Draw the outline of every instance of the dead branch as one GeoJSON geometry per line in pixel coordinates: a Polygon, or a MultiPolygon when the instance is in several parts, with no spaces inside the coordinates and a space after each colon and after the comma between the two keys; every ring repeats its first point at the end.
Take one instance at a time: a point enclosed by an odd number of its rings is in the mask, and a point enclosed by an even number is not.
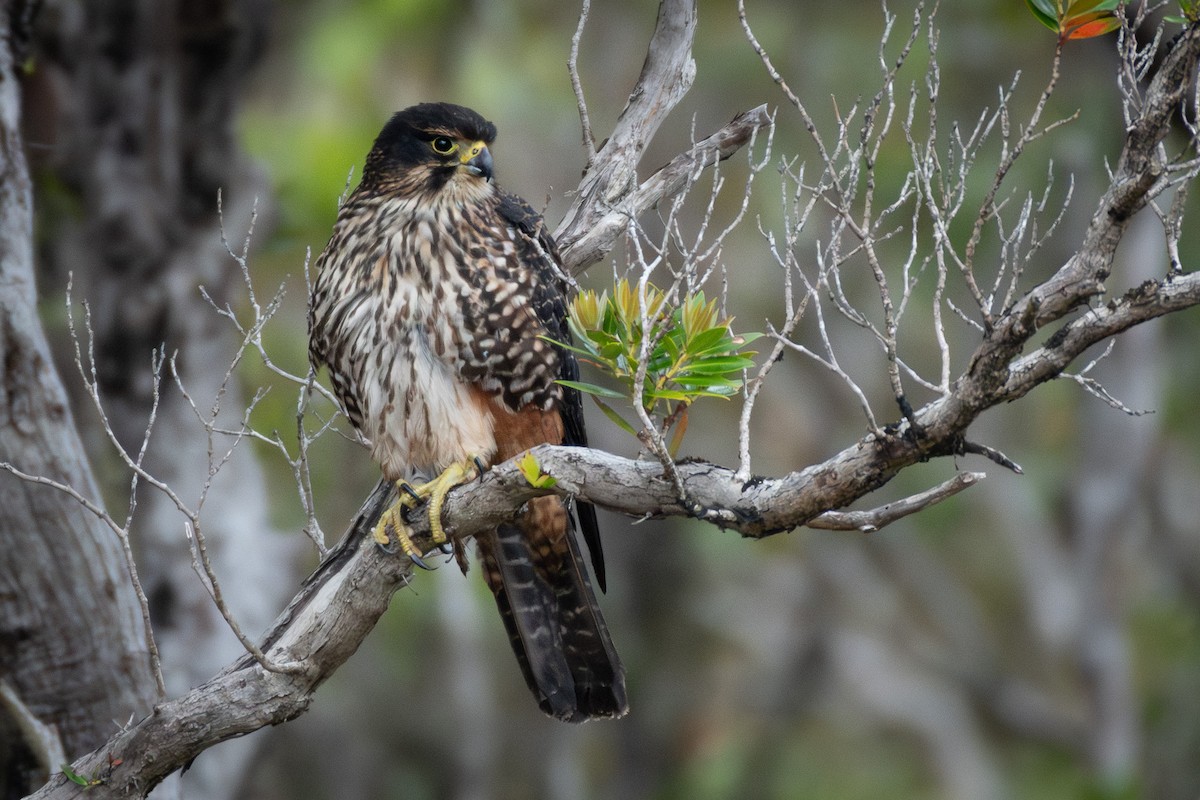
{"type": "MultiPolygon", "coordinates": [[[[609,253],[632,221],[683,186],[688,176],[731,155],[750,140],[753,133],[768,122],[765,105],[745,112],[639,184],[636,175],[643,153],[664,120],[688,91],[696,75],[691,50],[696,24],[695,0],[663,0],[641,73],[610,136],[590,159],[574,200],[555,232],[567,272],[576,275],[609,253]]],[[[581,94],[577,89],[585,138],[592,137],[581,94]]]]}
{"type": "Polygon", "coordinates": [[[857,531],[866,533],[875,532],[900,519],[926,509],[953,496],[974,485],[986,477],[982,472],[963,472],[936,487],[901,500],[870,510],[844,512],[833,511],[825,512],[807,523],[807,527],[815,529],[857,531]]]}

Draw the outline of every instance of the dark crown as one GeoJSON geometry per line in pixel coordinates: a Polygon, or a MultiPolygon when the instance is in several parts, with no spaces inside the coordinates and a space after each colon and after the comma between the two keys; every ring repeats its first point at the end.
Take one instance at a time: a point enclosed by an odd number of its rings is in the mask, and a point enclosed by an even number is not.
{"type": "Polygon", "coordinates": [[[430,152],[425,143],[440,135],[472,141],[483,141],[489,144],[496,138],[496,126],[471,109],[450,103],[422,103],[405,109],[394,114],[377,137],[364,169],[364,179],[379,171],[412,166],[430,161],[430,152]]]}

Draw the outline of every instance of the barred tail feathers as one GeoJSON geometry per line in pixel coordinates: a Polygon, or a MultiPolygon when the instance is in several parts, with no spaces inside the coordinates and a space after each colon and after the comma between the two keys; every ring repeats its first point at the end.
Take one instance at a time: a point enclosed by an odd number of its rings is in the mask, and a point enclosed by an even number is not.
{"type": "Polygon", "coordinates": [[[532,500],[524,519],[477,538],[484,574],[493,594],[527,684],[544,712],[563,721],[580,722],[595,718],[624,716],[628,709],[623,670],[599,608],[562,500],[554,496],[532,500]]]}

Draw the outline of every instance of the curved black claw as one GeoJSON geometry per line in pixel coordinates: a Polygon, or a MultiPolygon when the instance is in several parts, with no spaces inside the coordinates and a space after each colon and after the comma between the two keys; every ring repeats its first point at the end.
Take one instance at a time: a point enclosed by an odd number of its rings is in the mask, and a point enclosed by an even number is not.
{"type": "Polygon", "coordinates": [[[484,464],[479,456],[474,456],[473,461],[478,471],[477,479],[482,480],[486,468],[484,464]]]}
{"type": "Polygon", "coordinates": [[[397,552],[397,548],[390,543],[385,544],[375,539],[375,545],[380,551],[388,555],[393,555],[397,552]]]}
{"type": "Polygon", "coordinates": [[[425,498],[420,495],[408,482],[401,482],[397,484],[400,491],[408,494],[415,502],[419,504],[423,502],[425,498]]]}
{"type": "Polygon", "coordinates": [[[452,542],[448,541],[442,543],[437,547],[438,551],[444,555],[452,555],[454,552],[454,547],[452,542]]]}
{"type": "Polygon", "coordinates": [[[435,568],[430,566],[419,556],[415,554],[409,554],[409,558],[413,565],[427,571],[434,571],[435,568]]]}

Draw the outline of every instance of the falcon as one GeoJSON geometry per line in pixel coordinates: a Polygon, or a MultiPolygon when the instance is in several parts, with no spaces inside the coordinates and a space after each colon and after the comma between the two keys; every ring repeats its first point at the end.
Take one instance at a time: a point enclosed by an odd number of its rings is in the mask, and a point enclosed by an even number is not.
{"type": "MultiPolygon", "coordinates": [[[[359,185],[340,207],[332,238],[317,261],[309,309],[310,357],[314,367],[327,366],[333,389],[350,421],[369,443],[371,455],[387,479],[397,484],[402,499],[384,513],[373,535],[386,548],[394,538],[418,566],[424,563],[405,530],[404,515],[416,500],[428,499],[434,542],[448,541],[439,518],[446,493],[481,470],[544,443],[586,446],[580,394],[556,381],[578,379],[578,362],[560,343],[570,342],[565,303],[570,284],[542,219],[525,201],[500,189],[493,178],[494,125],[472,110],[447,103],[423,103],[396,113],[384,126],[366,160],[359,185]],[[415,473],[432,479],[416,487],[408,482],[415,473]]],[[[494,597],[526,681],[545,713],[570,722],[623,715],[627,710],[623,670],[594,595],[574,529],[577,516],[601,590],[604,586],[603,560],[594,508],[547,495],[530,501],[513,522],[474,538],[482,571],[494,597]]]]}

